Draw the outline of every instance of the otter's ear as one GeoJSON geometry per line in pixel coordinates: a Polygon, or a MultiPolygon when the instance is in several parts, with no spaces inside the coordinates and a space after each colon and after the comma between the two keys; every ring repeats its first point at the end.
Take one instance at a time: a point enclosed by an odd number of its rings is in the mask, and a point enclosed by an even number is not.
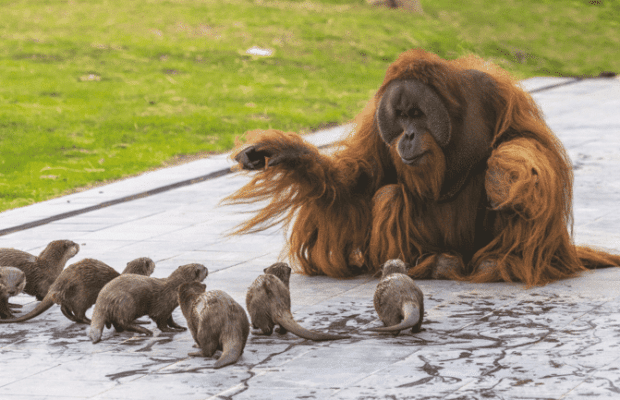
{"type": "Polygon", "coordinates": [[[265,272],[266,274],[269,267],[265,268],[263,270],[264,274],[265,272]]]}

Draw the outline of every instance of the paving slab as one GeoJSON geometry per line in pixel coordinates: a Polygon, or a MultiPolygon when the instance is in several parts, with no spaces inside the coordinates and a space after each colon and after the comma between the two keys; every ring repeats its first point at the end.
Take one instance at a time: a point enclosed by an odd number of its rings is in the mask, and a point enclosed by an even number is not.
{"type": "MultiPolygon", "coordinates": [[[[243,355],[237,364],[218,370],[213,369],[214,359],[188,357],[194,343],[189,333],[162,333],[151,323],[154,336],[148,337],[105,330],[102,341],[94,346],[87,336],[88,326],[75,324],[64,317],[57,306],[24,324],[0,325],[0,399],[325,399],[472,399],[489,398],[548,399],[620,398],[620,267],[587,272],[578,277],[531,289],[515,283],[474,284],[450,281],[418,281],[425,295],[425,322],[421,333],[402,333],[397,337],[368,333],[365,329],[379,324],[371,300],[378,280],[368,275],[344,280],[295,274],[291,277],[292,310],[298,322],[313,329],[351,335],[347,340],[316,343],[291,335],[250,336],[243,355]]],[[[286,241],[280,226],[254,235],[226,236],[235,226],[246,218],[252,206],[221,207],[219,201],[249,180],[246,175],[224,172],[233,164],[224,154],[145,174],[26,207],[0,213],[0,231],[51,217],[50,222],[0,235],[0,247],[12,247],[38,254],[50,240],[71,239],[80,244],[81,250],[68,264],[89,257],[100,259],[120,271],[133,258],[148,256],[156,262],[155,277],[166,277],[179,265],[199,261],[209,268],[208,289],[223,289],[244,306],[246,289],[265,267],[281,258],[286,241]],[[168,187],[193,179],[196,183],[168,187]]],[[[620,79],[533,78],[521,84],[534,95],[552,129],[564,143],[575,168],[574,205],[574,237],[577,244],[590,244],[620,253],[620,112],[620,79]]],[[[306,139],[319,146],[330,146],[351,131],[350,125],[306,135],[306,139]]],[[[23,294],[11,299],[29,311],[37,304],[32,297],[23,294]]],[[[179,308],[172,315],[179,324],[186,325],[179,308]]]]}

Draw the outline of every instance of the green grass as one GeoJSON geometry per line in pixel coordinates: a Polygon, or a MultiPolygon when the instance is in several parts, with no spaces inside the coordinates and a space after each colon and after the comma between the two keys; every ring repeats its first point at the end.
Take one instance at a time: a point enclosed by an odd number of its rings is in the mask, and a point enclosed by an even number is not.
{"type": "Polygon", "coordinates": [[[381,82],[387,66],[404,50],[420,46],[449,59],[472,52],[497,63],[521,78],[537,75],[595,75],[604,70],[620,72],[620,1],[605,0],[597,6],[585,1],[516,0],[459,2],[443,0],[422,1],[426,15],[415,15],[367,5],[365,1],[280,1],[116,0],[0,1],[0,211],[48,199],[97,182],[116,179],[161,166],[180,155],[230,150],[235,136],[254,128],[274,128],[304,132],[330,124],[345,122],[358,113],[381,82]],[[244,52],[254,45],[274,50],[271,57],[249,56],[244,52]]]}

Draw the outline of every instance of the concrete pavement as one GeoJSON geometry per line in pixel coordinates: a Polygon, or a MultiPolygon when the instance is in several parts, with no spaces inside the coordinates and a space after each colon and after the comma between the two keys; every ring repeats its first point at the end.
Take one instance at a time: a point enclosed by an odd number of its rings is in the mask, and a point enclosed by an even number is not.
{"type": "MultiPolygon", "coordinates": [[[[153,338],[104,330],[103,341],[94,346],[87,336],[87,326],[71,323],[55,305],[43,315],[22,324],[0,325],[0,398],[14,400],[81,398],[88,399],[390,399],[547,398],[551,399],[620,398],[620,268],[609,268],[538,288],[526,289],[518,283],[473,284],[448,281],[418,281],[425,295],[426,317],[421,334],[402,333],[396,338],[371,334],[360,329],[378,323],[371,299],[378,279],[366,276],[343,280],[294,274],[290,281],[294,316],[301,324],[312,329],[351,334],[351,339],[317,344],[291,335],[264,337],[250,335],[245,351],[237,365],[214,371],[214,359],[188,358],[193,342],[190,333],[161,333],[152,323],[153,338]]],[[[245,175],[224,173],[232,165],[224,154],[142,175],[34,205],[0,213],[0,247],[12,247],[38,254],[50,240],[70,239],[80,244],[81,250],[68,264],[90,257],[100,259],[120,271],[133,258],[148,256],[156,262],[155,277],[167,277],[177,266],[196,261],[208,267],[207,290],[223,289],[245,307],[245,290],[264,268],[277,260],[286,241],[281,230],[275,228],[258,234],[228,238],[224,234],[247,217],[242,207],[217,207],[219,201],[248,181],[245,175]]],[[[577,244],[592,244],[620,253],[620,79],[579,80],[556,78],[534,78],[523,83],[541,106],[552,129],[564,143],[575,166],[574,235],[577,244]]],[[[329,144],[342,135],[346,127],[316,133],[307,138],[317,144],[329,144]]],[[[21,295],[11,300],[24,305],[26,313],[37,303],[31,296],[21,295]]],[[[179,324],[186,325],[179,308],[172,314],[179,324]]]]}

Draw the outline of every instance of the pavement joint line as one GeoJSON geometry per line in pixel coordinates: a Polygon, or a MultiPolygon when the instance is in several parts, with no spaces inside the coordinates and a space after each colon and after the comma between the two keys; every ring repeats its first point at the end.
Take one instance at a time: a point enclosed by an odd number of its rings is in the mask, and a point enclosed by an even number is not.
{"type": "MultiPolygon", "coordinates": [[[[29,229],[57,221],[115,205],[155,195],[160,193],[206,181],[230,174],[235,171],[233,167],[229,167],[214,171],[210,173],[159,187],[145,191],[100,203],[95,205],[59,214],[22,224],[0,230],[0,237],[12,233],[29,229]]],[[[536,89],[530,90],[529,93],[536,93],[580,82],[584,79],[575,77],[573,80],[556,84],[544,86],[536,89]]],[[[318,150],[328,149],[340,145],[341,138],[330,143],[318,146],[318,150]]]]}
{"type": "MultiPolygon", "coordinates": [[[[29,229],[60,220],[72,217],[93,211],[123,203],[148,197],[175,189],[207,181],[227,175],[235,171],[233,167],[229,167],[214,171],[210,173],[159,187],[145,191],[100,203],[95,205],[63,213],[58,214],[45,218],[18,225],[0,230],[0,236],[1,236],[29,229]]],[[[336,145],[338,141],[325,145],[317,146],[318,149],[325,149],[336,145]]]]}
{"type": "Polygon", "coordinates": [[[335,391],[328,397],[332,397],[341,391],[349,388],[369,377],[375,375],[379,372],[395,365],[399,362],[407,360],[408,358],[412,356],[416,353],[420,351],[420,348],[412,350],[414,351],[408,354],[393,362],[375,370],[360,378],[352,382],[345,386],[335,389],[332,389],[335,391]]]}
{"type": "Polygon", "coordinates": [[[559,396],[558,400],[564,399],[567,396],[572,392],[578,387],[584,383],[588,378],[592,376],[592,374],[591,374],[586,377],[580,382],[565,393],[559,396]]]}
{"type": "Polygon", "coordinates": [[[342,292],[340,292],[337,294],[335,294],[330,297],[326,298],[323,298],[318,302],[314,304],[318,304],[333,298],[342,296],[351,291],[358,290],[359,290],[359,287],[367,284],[372,281],[374,281],[374,276],[368,276],[370,277],[366,278],[365,282],[361,283],[358,285],[342,292]]]}
{"type": "Polygon", "coordinates": [[[25,380],[42,373],[50,370],[57,367],[62,365],[63,364],[58,364],[50,367],[36,372],[30,375],[24,377],[15,381],[2,385],[0,385],[0,388],[5,387],[13,383],[25,380]]]}
{"type": "MultiPolygon", "coordinates": [[[[18,342],[11,343],[2,347],[0,347],[0,351],[7,349],[9,349],[5,351],[10,351],[9,347],[10,348],[12,346],[17,345],[23,342],[27,341],[27,339],[23,339],[21,340],[16,341],[18,342]]],[[[26,305],[30,304],[36,301],[36,297],[35,300],[32,301],[25,304],[26,305]]]]}
{"type": "Polygon", "coordinates": [[[231,172],[231,168],[228,168],[215,171],[211,173],[198,177],[178,182],[142,192],[126,196],[80,209],[59,214],[53,216],[8,228],[0,230],[0,236],[28,229],[47,224],[52,222],[82,214],[126,202],[139,199],[163,192],[219,177],[227,174],[231,172]]]}
{"type": "Polygon", "coordinates": [[[192,357],[190,356],[185,357],[187,358],[183,358],[175,360],[170,362],[170,364],[165,365],[157,369],[156,369],[152,372],[147,372],[146,375],[150,375],[153,373],[159,373],[167,368],[171,367],[176,364],[181,363],[181,362],[190,360],[192,357]]]}
{"type": "Polygon", "coordinates": [[[85,398],[92,398],[104,395],[106,393],[111,391],[112,390],[116,389],[119,385],[117,384],[116,386],[112,387],[110,387],[106,389],[91,396],[85,398]]]}
{"type": "Polygon", "coordinates": [[[544,91],[545,91],[559,87],[574,84],[580,82],[584,79],[582,78],[577,78],[577,77],[567,82],[563,82],[555,84],[544,86],[540,88],[530,90],[529,93],[538,93],[544,91]]]}
{"type": "Polygon", "coordinates": [[[227,397],[227,394],[230,393],[234,396],[235,395],[239,393],[231,393],[235,390],[246,388],[248,386],[244,383],[240,383],[227,389],[219,393],[207,398],[207,400],[212,400],[212,399],[216,400],[221,398],[222,397],[227,397]]]}
{"type": "Polygon", "coordinates": [[[444,398],[444,399],[449,396],[453,395],[458,392],[462,390],[466,387],[475,382],[475,377],[468,377],[472,379],[469,380],[461,386],[456,389],[442,397],[444,398]]]}
{"type": "Polygon", "coordinates": [[[271,254],[271,252],[268,252],[243,261],[241,261],[235,264],[225,267],[219,269],[212,272],[209,272],[209,275],[214,274],[218,273],[216,272],[224,271],[229,269],[246,263],[271,254]]]}
{"type": "MultiPolygon", "coordinates": [[[[463,385],[462,385],[457,388],[452,392],[447,394],[444,397],[443,395],[444,400],[445,398],[458,392],[473,382],[476,378],[474,377],[466,377],[468,378],[467,382],[464,382],[463,385]]],[[[465,377],[463,380],[465,381],[465,377]]]]}
{"type": "Polygon", "coordinates": [[[177,364],[193,359],[193,357],[189,356],[187,356],[187,357],[179,359],[170,364],[163,367],[156,371],[162,371],[171,367],[177,364]]]}
{"type": "MultiPolygon", "coordinates": [[[[601,369],[601,368],[593,368],[593,371],[586,376],[584,378],[580,383],[576,385],[564,394],[560,395],[559,400],[564,398],[567,396],[578,387],[584,383],[601,369]]],[[[608,366],[617,361],[620,360],[620,356],[602,367],[603,368],[608,366]]],[[[607,379],[610,384],[614,386],[612,381],[608,379],[607,379]]]]}
{"type": "Polygon", "coordinates": [[[613,300],[608,300],[602,302],[596,306],[588,310],[583,312],[582,314],[577,317],[576,317],[571,321],[564,326],[567,327],[575,322],[579,320],[586,315],[588,315],[593,311],[600,308],[606,304],[612,301],[613,300]]]}
{"type": "MultiPolygon", "coordinates": [[[[156,263],[157,266],[157,264],[167,260],[169,260],[182,255],[184,253],[179,253],[181,254],[176,254],[169,257],[158,259],[153,261],[156,263]]],[[[125,247],[127,247],[126,245],[125,247]]],[[[122,249],[121,247],[120,249],[122,249]]]]}

